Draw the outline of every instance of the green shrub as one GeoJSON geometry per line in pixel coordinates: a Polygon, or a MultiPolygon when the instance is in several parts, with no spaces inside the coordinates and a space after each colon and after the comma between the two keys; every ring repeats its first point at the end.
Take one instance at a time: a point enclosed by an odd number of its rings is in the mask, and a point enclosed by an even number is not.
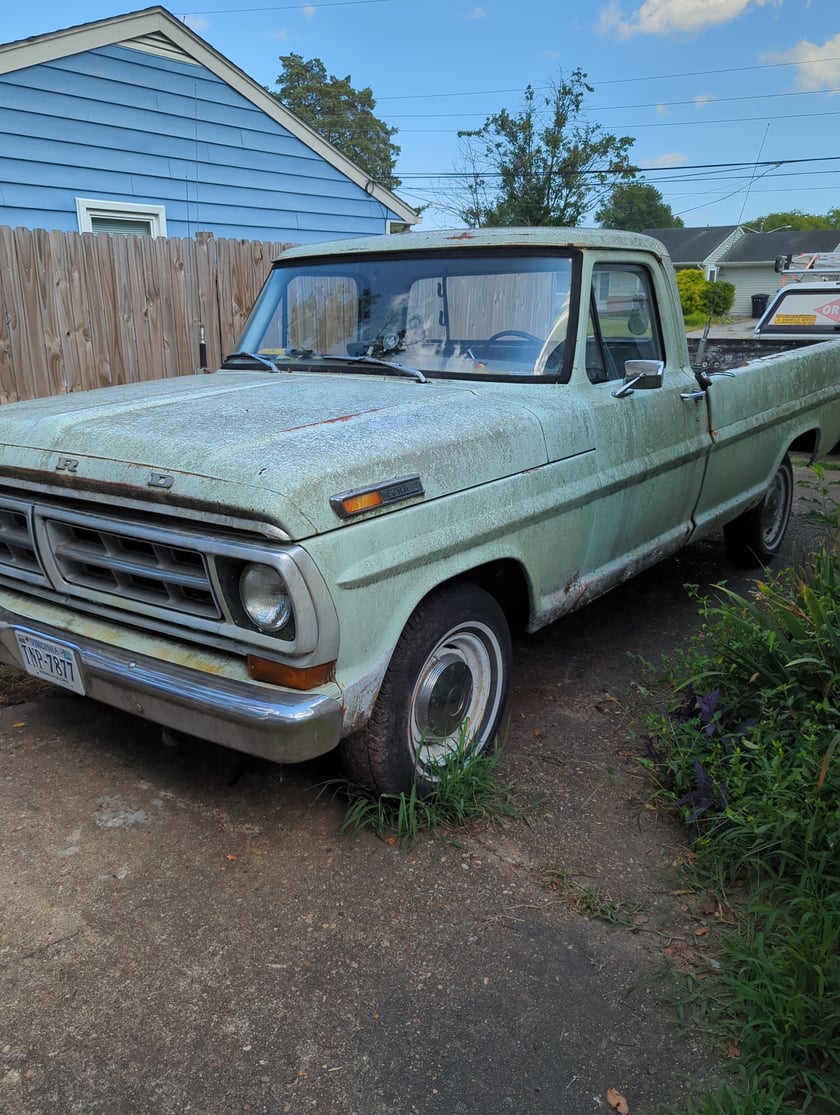
{"type": "Polygon", "coordinates": [[[751,600],[720,587],[721,603],[704,605],[705,623],[699,639],[681,662],[684,674],[678,685],[681,703],[672,715],[659,718],[656,747],[662,758],[660,772],[678,797],[687,820],[698,830],[697,851],[713,845],[715,862],[731,878],[748,866],[767,865],[782,872],[787,861],[795,872],[803,855],[831,852],[840,855],[840,562],[836,553],[824,548],[815,555],[810,570],[796,568],[758,585],[751,600]]]}
{"type": "Polygon", "coordinates": [[[685,269],[677,272],[676,281],[684,318],[689,318],[700,313],[704,321],[711,313],[716,317],[725,317],[731,309],[735,299],[735,286],[731,283],[722,281],[714,282],[707,280],[699,270],[685,269]]]}
{"type": "Polygon", "coordinates": [[[840,1090],[840,670],[840,558],[837,550],[822,546],[806,567],[800,564],[769,581],[759,582],[749,599],[718,586],[718,601],[703,601],[701,634],[678,660],[671,679],[678,697],[670,713],[653,716],[649,767],[692,829],[699,878],[725,895],[733,880],[741,883],[740,919],[733,930],[720,927],[721,971],[711,990],[717,1032],[741,1048],[734,1079],[699,1105],[685,1108],[685,1115],[756,1115],[829,1111],[840,1090]]]}
{"type": "Polygon", "coordinates": [[[699,270],[685,269],[677,272],[676,279],[682,310],[684,316],[693,313],[702,311],[704,294],[707,281],[699,270]]]}
{"type": "Polygon", "coordinates": [[[729,282],[721,281],[712,282],[707,280],[703,292],[701,302],[706,315],[712,314],[716,317],[723,317],[729,314],[735,299],[735,285],[729,282]]]}

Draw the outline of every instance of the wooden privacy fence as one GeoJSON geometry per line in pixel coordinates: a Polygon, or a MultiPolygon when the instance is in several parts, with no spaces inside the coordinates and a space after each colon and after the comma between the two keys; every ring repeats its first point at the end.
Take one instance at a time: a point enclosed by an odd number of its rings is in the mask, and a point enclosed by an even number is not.
{"type": "Polygon", "coordinates": [[[63,232],[0,227],[0,403],[191,373],[199,366],[199,326],[204,325],[208,367],[217,367],[225,352],[230,352],[273,261],[289,244],[230,240],[199,236],[196,240],[63,232]]]}

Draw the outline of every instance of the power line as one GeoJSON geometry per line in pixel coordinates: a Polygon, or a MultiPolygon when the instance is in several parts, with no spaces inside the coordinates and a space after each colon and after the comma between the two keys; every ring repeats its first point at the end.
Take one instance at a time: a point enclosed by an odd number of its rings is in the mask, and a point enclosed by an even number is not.
{"type": "MultiPolygon", "coordinates": [[[[671,128],[702,127],[717,126],[721,124],[763,122],[767,122],[767,115],[762,116],[722,118],[718,117],[713,119],[658,121],[642,123],[618,124],[611,125],[611,129],[618,132],[627,132],[641,129],[660,128],[671,128]]],[[[785,114],[773,114],[772,123],[790,120],[800,120],[835,116],[840,115],[840,110],[825,112],[785,114]]],[[[399,135],[431,134],[436,135],[452,135],[452,128],[400,128],[399,135]]]]}
{"type": "MultiPolygon", "coordinates": [[[[827,95],[840,93],[840,87],[820,90],[796,91],[780,93],[742,95],[730,97],[695,98],[688,100],[665,102],[653,102],[623,105],[592,106],[587,110],[601,112],[652,108],[657,109],[682,107],[688,105],[707,107],[724,103],[793,97],[811,96],[821,94],[827,95]]],[[[452,113],[403,113],[389,116],[390,120],[411,119],[440,119],[449,117],[460,118],[471,116],[486,116],[486,112],[454,112],[452,113]]]]}
{"type": "MultiPolygon", "coordinates": [[[[641,173],[655,172],[664,173],[671,171],[680,172],[691,170],[714,171],[729,170],[751,171],[755,168],[765,167],[769,169],[808,163],[840,163],[840,155],[809,158],[780,159],[703,164],[683,164],[673,167],[641,167],[635,168],[641,173]]],[[[476,177],[470,172],[462,172],[450,171],[437,173],[406,172],[399,175],[403,179],[446,179],[459,180],[476,177]]],[[[501,172],[490,171],[478,173],[477,177],[484,179],[489,178],[501,177],[501,172]]],[[[604,173],[603,169],[595,168],[580,173],[604,173]]]]}
{"type": "MultiPolygon", "coordinates": [[[[678,73],[598,80],[587,77],[586,81],[596,87],[607,85],[624,84],[645,81],[658,81],[694,77],[708,77],[731,73],[743,74],[748,72],[814,65],[840,61],[840,56],[827,58],[809,59],[793,62],[770,63],[758,65],[678,73]]],[[[520,87],[483,90],[470,90],[458,92],[407,94],[378,97],[376,102],[398,100],[431,99],[462,96],[479,96],[515,93],[522,93],[520,87]]],[[[534,87],[538,93],[551,87],[548,85],[534,87]]]]}
{"type": "MultiPolygon", "coordinates": [[[[612,125],[616,130],[623,131],[644,128],[706,126],[727,123],[767,122],[767,116],[762,116],[727,118],[719,118],[704,120],[681,120],[619,125],[612,125]]],[[[785,120],[793,120],[831,117],[840,114],[840,110],[825,112],[784,114],[784,115],[774,114],[772,118],[773,123],[785,120]]]]}

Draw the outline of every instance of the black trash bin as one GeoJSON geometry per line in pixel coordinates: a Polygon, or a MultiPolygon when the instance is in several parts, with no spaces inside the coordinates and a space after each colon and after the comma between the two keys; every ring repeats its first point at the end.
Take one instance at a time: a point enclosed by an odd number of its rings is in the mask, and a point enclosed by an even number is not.
{"type": "Polygon", "coordinates": [[[752,318],[757,319],[761,317],[766,310],[769,298],[769,294],[754,294],[751,299],[752,303],[752,318]]]}

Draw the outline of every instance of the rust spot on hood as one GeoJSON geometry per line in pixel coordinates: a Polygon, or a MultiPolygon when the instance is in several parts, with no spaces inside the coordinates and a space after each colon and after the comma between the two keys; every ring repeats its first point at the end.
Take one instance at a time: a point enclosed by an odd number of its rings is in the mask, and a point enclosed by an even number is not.
{"type": "Polygon", "coordinates": [[[376,413],[384,408],[376,407],[365,411],[323,419],[313,422],[287,428],[285,432],[293,432],[305,429],[318,427],[319,426],[345,422],[363,415],[376,413]]]}

